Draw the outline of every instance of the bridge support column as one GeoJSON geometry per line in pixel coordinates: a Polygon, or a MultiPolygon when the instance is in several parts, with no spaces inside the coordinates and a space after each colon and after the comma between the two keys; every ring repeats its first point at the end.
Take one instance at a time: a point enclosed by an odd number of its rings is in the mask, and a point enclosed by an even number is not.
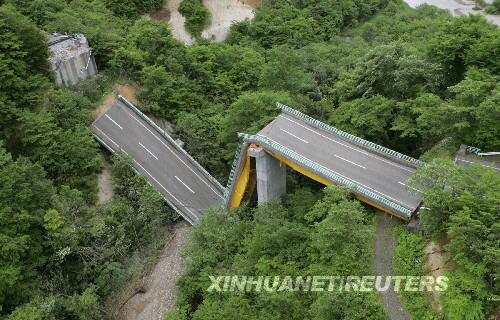
{"type": "Polygon", "coordinates": [[[267,153],[260,147],[249,147],[248,152],[249,156],[255,158],[256,166],[257,188],[258,200],[258,204],[263,204],[274,198],[276,198],[286,193],[286,165],[282,163],[267,153]]]}

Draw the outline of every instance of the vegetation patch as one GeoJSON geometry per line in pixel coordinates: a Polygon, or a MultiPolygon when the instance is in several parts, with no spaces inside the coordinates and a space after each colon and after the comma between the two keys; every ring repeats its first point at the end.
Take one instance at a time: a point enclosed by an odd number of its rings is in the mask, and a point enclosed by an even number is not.
{"type": "MultiPolygon", "coordinates": [[[[115,198],[96,208],[96,174],[100,168],[99,145],[91,138],[91,113],[118,80],[137,84],[140,109],[173,122],[189,153],[222,182],[227,178],[238,140],[237,132],[256,133],[279,112],[274,105],[277,100],[348,132],[414,157],[423,156],[431,164],[417,173],[414,187],[425,192],[425,207],[430,208],[422,213],[425,240],[447,238],[450,259],[457,264],[447,290],[441,297],[444,316],[454,320],[469,316],[481,320],[498,311],[498,202],[500,191],[497,170],[478,167],[462,168],[434,157],[451,156],[462,142],[491,152],[499,149],[500,80],[500,30],[478,15],[453,18],[447,12],[425,5],[413,9],[396,0],[339,0],[334,7],[329,1],[265,1],[257,10],[254,20],[235,23],[226,42],[217,44],[200,42],[188,47],[173,38],[166,23],[141,17],[141,13],[159,5],[159,1],[53,0],[0,0],[0,296],[0,319],[104,319],[103,302],[130,272],[128,262],[138,252],[153,247],[158,235],[174,216],[159,195],[118,160],[113,173],[115,198]],[[46,31],[84,33],[92,47],[100,75],[70,88],[56,88],[49,66],[46,31]]],[[[267,319],[342,318],[349,319],[384,318],[380,304],[370,295],[241,295],[228,298],[204,293],[205,272],[277,273],[364,272],[370,269],[370,217],[359,204],[337,190],[328,189],[319,201],[312,191],[295,192],[282,203],[256,209],[243,208],[230,215],[209,213],[196,231],[190,254],[194,261],[180,286],[179,313],[198,319],[250,318],[267,319]]],[[[401,234],[400,269],[410,270],[405,261],[421,261],[421,239],[401,234]]],[[[198,35],[208,19],[201,2],[185,1],[197,26],[198,35]]],[[[291,186],[311,186],[307,179],[290,174],[291,186]]],[[[424,302],[414,313],[426,317],[424,302]]]]}
{"type": "Polygon", "coordinates": [[[179,7],[179,12],[186,18],[185,25],[186,29],[196,38],[200,37],[203,30],[210,20],[211,15],[209,11],[204,5],[202,0],[182,0],[182,1],[179,7]]]}
{"type": "MultiPolygon", "coordinates": [[[[396,226],[396,246],[394,258],[394,274],[399,275],[422,276],[428,275],[425,269],[425,263],[426,257],[424,250],[427,240],[421,235],[409,233],[403,226],[396,226]]],[[[420,319],[424,320],[439,319],[442,318],[434,313],[431,306],[431,297],[429,292],[411,291],[403,291],[400,292],[405,309],[412,319],[420,319]]],[[[401,284],[402,288],[405,284],[404,282],[401,284]]]]}
{"type": "Polygon", "coordinates": [[[189,262],[186,273],[180,281],[180,291],[177,302],[177,309],[167,315],[166,319],[301,319],[387,319],[376,292],[333,291],[317,292],[306,291],[288,292],[249,291],[245,292],[211,292],[207,290],[211,284],[209,276],[228,275],[294,276],[323,275],[354,276],[371,275],[374,230],[372,215],[344,189],[332,186],[325,189],[320,199],[316,201],[311,191],[299,190],[289,196],[285,205],[277,201],[255,209],[241,208],[230,214],[222,214],[216,210],[208,211],[192,233],[192,240],[188,248],[189,262]]]}

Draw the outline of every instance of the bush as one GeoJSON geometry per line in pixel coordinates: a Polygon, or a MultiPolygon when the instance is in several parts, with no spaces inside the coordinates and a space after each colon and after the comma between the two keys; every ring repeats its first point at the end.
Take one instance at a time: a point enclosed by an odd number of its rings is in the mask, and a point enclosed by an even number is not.
{"type": "Polygon", "coordinates": [[[490,14],[500,14],[500,0],[494,0],[493,3],[485,8],[485,11],[490,14]]]}
{"type": "Polygon", "coordinates": [[[202,0],[183,0],[180,5],[179,11],[186,19],[185,26],[188,31],[195,37],[200,37],[201,33],[205,26],[209,23],[210,17],[210,13],[204,5],[203,6],[202,0]]]}
{"type": "Polygon", "coordinates": [[[146,12],[150,12],[161,8],[164,0],[106,0],[106,6],[113,11],[117,15],[126,17],[130,18],[134,18],[141,14],[146,12]]]}

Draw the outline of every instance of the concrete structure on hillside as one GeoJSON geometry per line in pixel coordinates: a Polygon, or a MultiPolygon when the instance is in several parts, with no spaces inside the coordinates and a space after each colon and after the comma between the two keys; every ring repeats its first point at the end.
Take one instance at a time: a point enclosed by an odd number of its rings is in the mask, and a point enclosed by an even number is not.
{"type": "Polygon", "coordinates": [[[51,54],[49,60],[53,71],[56,77],[56,83],[61,86],[66,86],[73,85],[84,79],[91,77],[97,74],[97,68],[94,57],[86,39],[82,34],[71,35],[56,33],[52,33],[48,35],[48,44],[51,54]]]}
{"type": "Polygon", "coordinates": [[[286,165],[270,155],[261,147],[249,147],[248,152],[249,156],[255,158],[257,186],[258,204],[263,204],[274,198],[278,198],[286,193],[286,165]]]}

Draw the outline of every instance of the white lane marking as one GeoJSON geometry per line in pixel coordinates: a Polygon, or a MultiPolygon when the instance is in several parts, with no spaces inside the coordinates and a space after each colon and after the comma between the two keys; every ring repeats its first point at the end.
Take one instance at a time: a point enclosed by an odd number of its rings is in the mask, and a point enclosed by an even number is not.
{"type": "Polygon", "coordinates": [[[309,142],[305,140],[286,130],[281,128],[280,129],[280,130],[286,133],[299,140],[305,143],[307,143],[309,142]]]}
{"type": "Polygon", "coordinates": [[[177,180],[183,184],[186,188],[194,194],[196,193],[186,184],[177,176],[174,176],[177,180]]]}
{"type": "Polygon", "coordinates": [[[166,144],[164,142],[161,138],[157,137],[150,129],[145,126],[142,122],[135,118],[135,116],[131,115],[128,110],[126,112],[130,117],[136,121],[142,126],[149,132],[159,141],[173,154],[178,158],[181,163],[182,163],[194,174],[206,185],[219,197],[223,200],[223,196],[222,196],[214,189],[202,178],[187,164],[166,144]]]}
{"type": "Polygon", "coordinates": [[[119,148],[119,145],[112,139],[107,135],[100,129],[96,126],[94,124],[94,128],[95,128],[99,131],[109,140],[119,148]]]}
{"type": "MultiPolygon", "coordinates": [[[[189,217],[189,215],[182,211],[181,216],[185,219],[190,223],[193,224],[194,222],[192,218],[189,217]]],[[[167,198],[164,194],[160,193],[161,197],[170,205],[168,206],[175,206],[177,209],[181,210],[174,204],[173,204],[171,200],[167,199],[167,198]]],[[[195,219],[194,220],[199,220],[197,216],[193,213],[194,212],[186,207],[182,207],[191,213],[192,214],[193,214],[195,219]]],[[[140,173],[136,168],[132,167],[135,173],[139,175],[140,175],[140,173]]],[[[152,181],[147,180],[148,185],[149,185],[154,188],[155,188],[151,182],[152,181]]]]}
{"type": "Polygon", "coordinates": [[[398,181],[398,185],[399,184],[409,188],[410,189],[412,189],[418,192],[423,194],[424,193],[420,190],[407,185],[405,183],[398,181]]]}
{"type": "Polygon", "coordinates": [[[139,141],[139,145],[144,149],[157,160],[159,160],[157,156],[148,149],[140,142],[139,141]]]}
{"type": "Polygon", "coordinates": [[[134,159],[133,161],[139,166],[140,166],[142,170],[148,174],[157,184],[161,187],[175,200],[183,207],[186,206],[178,199],[162,185],[159,181],[146,170],[139,162],[134,159]]]}
{"type": "Polygon", "coordinates": [[[476,164],[480,165],[484,167],[491,168],[497,170],[499,170],[500,172],[500,169],[495,167],[490,166],[481,164],[480,163],[476,163],[469,161],[461,159],[458,159],[458,161],[472,164],[476,164]]]}
{"type": "MultiPolygon", "coordinates": [[[[183,209],[185,209],[190,213],[193,215],[194,222],[199,220],[198,216],[190,209],[186,207],[183,203],[174,196],[162,185],[141,165],[134,159],[132,160],[139,166],[159,185],[174,199],[181,205],[183,209]]],[[[131,156],[114,141],[100,129],[96,126],[94,124],[94,128],[101,132],[102,134],[114,144],[115,144],[120,151],[124,153],[128,156],[130,157],[131,156]]],[[[168,202],[169,200],[163,195],[161,196],[168,202]]],[[[134,169],[138,174],[137,170],[134,169]]],[[[147,182],[151,185],[149,181],[147,182]]]]}
{"type": "Polygon", "coordinates": [[[105,116],[117,126],[122,130],[123,130],[123,127],[120,125],[108,115],[106,113],[105,116]]]}
{"type": "Polygon", "coordinates": [[[414,172],[414,170],[410,170],[404,167],[392,162],[376,156],[364,151],[345,144],[335,140],[318,132],[299,123],[293,120],[286,117],[282,114],[281,113],[279,117],[281,117],[286,120],[296,124],[316,134],[333,142],[341,145],[345,147],[366,155],[379,160],[383,162],[385,162],[401,169],[412,173],[414,172]]]}
{"type": "Polygon", "coordinates": [[[333,155],[336,157],[352,164],[356,166],[361,167],[361,168],[366,169],[366,167],[358,164],[349,160],[346,159],[337,155],[333,155]]]}
{"type": "MultiPolygon", "coordinates": [[[[409,209],[413,209],[415,208],[402,202],[383,193],[365,185],[353,179],[349,178],[346,177],[333,170],[329,169],[323,165],[319,164],[320,165],[326,169],[333,172],[339,176],[345,179],[353,182],[367,189],[369,189],[376,193],[377,193],[386,197],[394,201],[395,202],[400,204],[405,207],[409,209]]],[[[296,154],[311,162],[313,162],[313,161],[302,155],[298,153],[296,154]]]]}

